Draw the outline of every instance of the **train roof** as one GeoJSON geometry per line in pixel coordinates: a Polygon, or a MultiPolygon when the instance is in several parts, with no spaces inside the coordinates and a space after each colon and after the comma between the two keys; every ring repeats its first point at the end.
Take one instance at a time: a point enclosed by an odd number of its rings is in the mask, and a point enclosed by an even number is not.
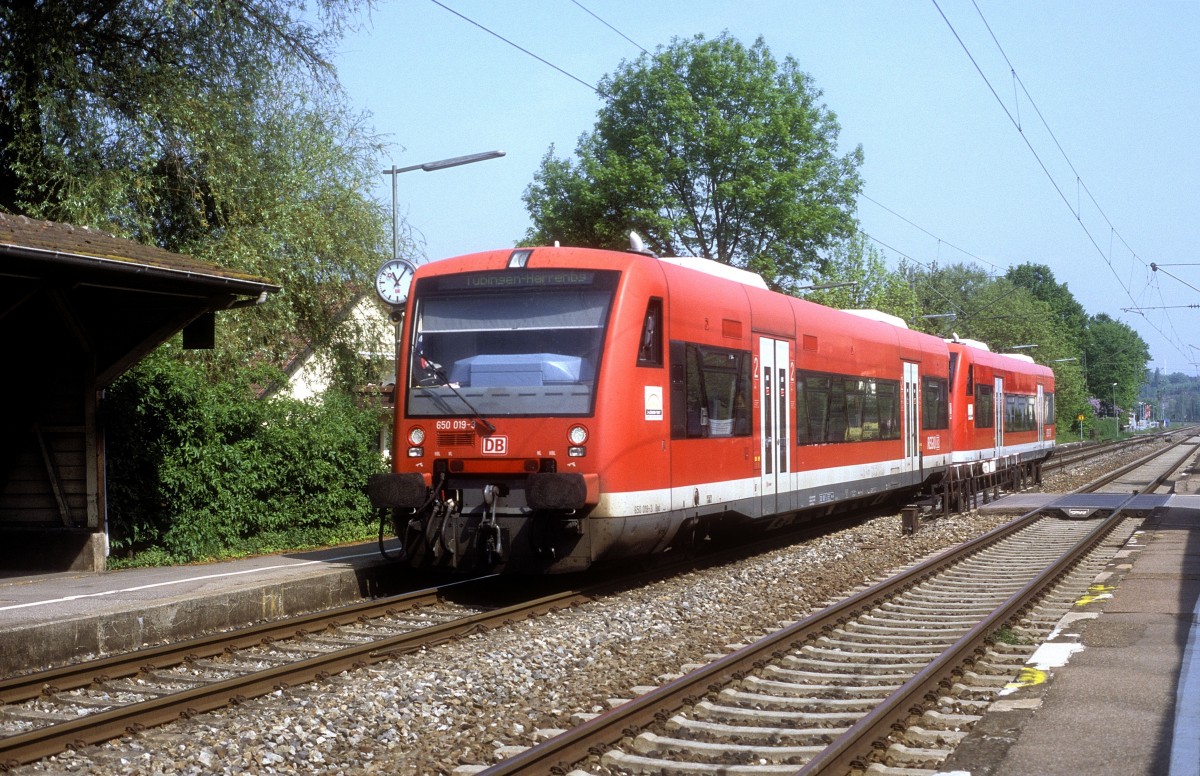
{"type": "Polygon", "coordinates": [[[906,322],[898,316],[872,309],[846,309],[841,311],[852,315],[889,324],[896,327],[905,329],[909,328],[906,322]]]}
{"type": "Polygon", "coordinates": [[[959,339],[946,339],[947,345],[953,351],[961,352],[967,361],[1003,369],[1046,376],[1053,376],[1053,371],[1049,367],[1038,363],[1031,357],[1026,354],[994,352],[978,341],[959,339]]]}
{"type": "Polygon", "coordinates": [[[766,282],[759,274],[740,268],[703,258],[693,257],[655,257],[660,261],[676,265],[681,267],[764,290],[769,290],[766,282]]]}
{"type": "MultiPolygon", "coordinates": [[[[501,249],[445,259],[420,266],[415,277],[463,272],[503,270],[510,267],[611,269],[621,271],[661,272],[667,279],[685,280],[692,284],[704,276],[717,283],[730,283],[727,293],[705,282],[702,292],[710,298],[743,298],[750,309],[752,329],[774,336],[797,338],[803,335],[807,346],[814,341],[823,352],[825,342],[841,342],[847,335],[897,347],[910,358],[920,354],[947,354],[947,345],[941,338],[910,329],[905,322],[897,317],[870,310],[838,310],[803,299],[771,291],[763,279],[755,273],[707,259],[691,257],[656,257],[644,251],[618,251],[553,245],[540,247],[501,249]],[[827,312],[815,317],[805,312],[812,307],[827,312]]],[[[853,357],[862,359],[866,354],[860,353],[853,357]]]]}

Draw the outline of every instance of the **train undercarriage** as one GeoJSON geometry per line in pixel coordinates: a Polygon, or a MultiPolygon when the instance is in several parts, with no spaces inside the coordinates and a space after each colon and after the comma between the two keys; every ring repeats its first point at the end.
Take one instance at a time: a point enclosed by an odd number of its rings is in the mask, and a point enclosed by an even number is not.
{"type": "Polygon", "coordinates": [[[401,547],[383,554],[413,567],[461,572],[564,573],[582,571],[599,562],[657,555],[671,549],[687,549],[705,539],[723,542],[751,530],[771,531],[824,518],[856,506],[869,506],[893,500],[908,504],[904,526],[915,526],[916,514],[950,514],[967,510],[998,497],[1001,491],[1014,491],[1041,482],[1042,457],[1027,459],[1012,457],[956,464],[927,479],[922,487],[859,494],[811,508],[795,509],[768,515],[755,515],[745,505],[729,504],[713,509],[679,509],[643,515],[601,516],[584,503],[585,496],[570,475],[545,478],[539,483],[527,476],[479,479],[441,475],[435,487],[429,488],[420,475],[386,474],[371,483],[371,499],[381,518],[381,551],[385,525],[391,528],[401,547]]]}

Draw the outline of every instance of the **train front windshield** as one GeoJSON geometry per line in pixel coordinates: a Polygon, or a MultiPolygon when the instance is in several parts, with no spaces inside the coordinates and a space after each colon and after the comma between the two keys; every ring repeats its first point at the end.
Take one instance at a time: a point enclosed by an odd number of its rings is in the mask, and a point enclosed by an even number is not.
{"type": "Polygon", "coordinates": [[[481,416],[488,417],[516,416],[591,415],[594,406],[595,390],[610,309],[619,274],[614,271],[513,269],[501,272],[484,272],[423,278],[416,286],[410,354],[406,412],[409,417],[481,416]]]}

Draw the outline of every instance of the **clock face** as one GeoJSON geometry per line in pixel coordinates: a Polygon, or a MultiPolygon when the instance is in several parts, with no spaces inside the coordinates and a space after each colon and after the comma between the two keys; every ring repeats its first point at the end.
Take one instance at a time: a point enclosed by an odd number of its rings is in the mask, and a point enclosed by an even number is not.
{"type": "Polygon", "coordinates": [[[400,307],[406,302],[415,269],[411,263],[402,259],[393,259],[384,263],[379,269],[376,279],[376,291],[380,298],[387,304],[394,307],[400,307]]]}

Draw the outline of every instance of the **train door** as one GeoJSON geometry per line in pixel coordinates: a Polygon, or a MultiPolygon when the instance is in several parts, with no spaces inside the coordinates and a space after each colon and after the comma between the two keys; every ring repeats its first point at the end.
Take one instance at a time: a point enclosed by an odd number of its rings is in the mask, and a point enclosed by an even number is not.
{"type": "Polygon", "coordinates": [[[790,442],[788,408],[790,404],[790,350],[788,341],[760,337],[758,354],[760,390],[759,403],[761,408],[759,420],[761,468],[761,507],[763,516],[775,513],[780,510],[779,491],[789,486],[787,475],[790,470],[790,442]]]}
{"type": "Polygon", "coordinates": [[[903,471],[911,472],[920,470],[919,417],[920,394],[919,373],[919,364],[904,361],[903,366],[903,412],[902,423],[904,439],[904,461],[903,471]]]}
{"type": "Polygon", "coordinates": [[[995,377],[994,382],[994,411],[995,415],[994,422],[996,454],[999,457],[1004,441],[1005,400],[1004,387],[1004,381],[1002,377],[995,377]]]}
{"type": "Polygon", "coordinates": [[[1037,427],[1038,437],[1038,443],[1045,442],[1045,426],[1046,420],[1045,416],[1044,395],[1044,386],[1038,383],[1037,387],[1035,411],[1035,422],[1037,427]]]}

